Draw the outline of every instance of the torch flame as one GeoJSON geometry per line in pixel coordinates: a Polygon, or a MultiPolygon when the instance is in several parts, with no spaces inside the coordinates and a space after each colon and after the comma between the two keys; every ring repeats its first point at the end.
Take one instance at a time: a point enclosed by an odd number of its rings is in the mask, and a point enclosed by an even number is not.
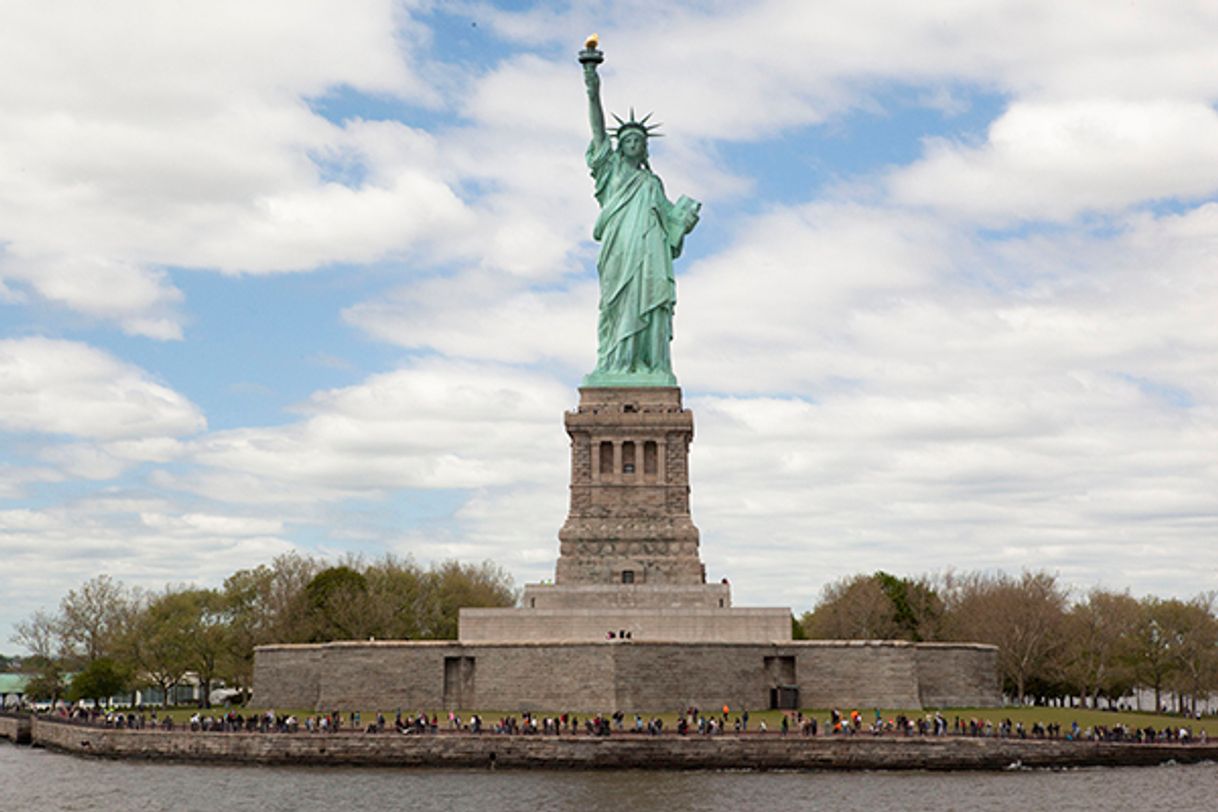
{"type": "Polygon", "coordinates": [[[585,44],[585,48],[588,50],[596,50],[599,44],[599,38],[598,34],[594,33],[587,37],[585,44]]]}

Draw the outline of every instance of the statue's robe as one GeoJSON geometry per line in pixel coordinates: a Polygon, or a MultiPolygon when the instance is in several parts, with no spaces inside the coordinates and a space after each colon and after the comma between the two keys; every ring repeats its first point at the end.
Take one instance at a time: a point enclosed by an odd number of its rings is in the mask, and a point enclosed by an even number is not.
{"type": "Polygon", "coordinates": [[[602,244],[597,264],[600,286],[597,369],[590,378],[598,375],[649,374],[655,384],[655,376],[672,377],[670,351],[673,312],[676,300],[672,260],[680,255],[686,230],[683,216],[666,197],[661,180],[645,166],[633,167],[604,139],[589,146],[586,157],[595,182],[595,196],[601,208],[592,237],[602,244]]]}

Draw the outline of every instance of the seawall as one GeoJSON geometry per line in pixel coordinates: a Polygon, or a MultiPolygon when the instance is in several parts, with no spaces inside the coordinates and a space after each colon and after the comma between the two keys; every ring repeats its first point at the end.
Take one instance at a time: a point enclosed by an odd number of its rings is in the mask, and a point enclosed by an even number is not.
{"type": "Polygon", "coordinates": [[[31,718],[27,715],[11,715],[5,714],[0,716],[0,738],[7,739],[15,743],[29,744],[31,740],[31,718]]]}
{"type": "Polygon", "coordinates": [[[35,718],[32,731],[34,744],[74,754],[113,758],[294,765],[559,769],[950,770],[996,770],[1018,765],[1028,768],[1062,768],[1092,766],[1149,766],[1171,761],[1186,763],[1218,759],[1218,744],[1143,744],[951,737],[805,737],[794,735],[647,736],[618,734],[604,738],[585,736],[517,736],[454,734],[411,736],[396,734],[346,734],[204,733],[109,729],[35,718]]]}

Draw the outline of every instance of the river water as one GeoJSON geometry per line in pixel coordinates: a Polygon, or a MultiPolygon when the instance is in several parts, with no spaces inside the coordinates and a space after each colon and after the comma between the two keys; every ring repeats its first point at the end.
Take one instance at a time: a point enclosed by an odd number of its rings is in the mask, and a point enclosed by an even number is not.
{"type": "Polygon", "coordinates": [[[805,772],[479,771],[364,768],[310,768],[197,765],[78,758],[0,741],[0,810],[171,810],[284,812],[301,809],[363,810],[368,809],[536,811],[620,812],[624,810],[704,811],[853,809],[882,810],[1131,810],[1135,809],[1218,810],[1218,764],[1041,771],[931,773],[927,772],[805,772]]]}

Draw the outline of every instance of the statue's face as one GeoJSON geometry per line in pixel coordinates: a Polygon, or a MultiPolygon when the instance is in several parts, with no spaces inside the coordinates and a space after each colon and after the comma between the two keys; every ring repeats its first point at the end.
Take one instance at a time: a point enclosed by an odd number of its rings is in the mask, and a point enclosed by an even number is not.
{"type": "Polygon", "coordinates": [[[619,142],[619,147],[623,156],[632,161],[643,159],[646,155],[646,139],[644,135],[636,130],[631,130],[622,136],[619,142]]]}

